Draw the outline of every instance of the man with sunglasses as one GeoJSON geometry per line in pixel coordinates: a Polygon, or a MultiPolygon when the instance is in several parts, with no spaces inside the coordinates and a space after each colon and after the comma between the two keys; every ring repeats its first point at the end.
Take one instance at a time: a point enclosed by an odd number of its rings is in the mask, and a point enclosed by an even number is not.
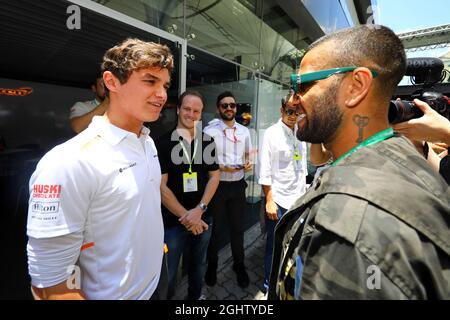
{"type": "Polygon", "coordinates": [[[298,197],[305,193],[306,189],[307,163],[307,147],[305,142],[298,141],[295,136],[297,128],[297,121],[300,115],[299,108],[292,104],[291,92],[286,97],[282,99],[282,105],[280,109],[281,117],[278,122],[271,126],[265,131],[261,148],[259,154],[260,163],[259,178],[259,182],[262,186],[266,201],[265,208],[265,226],[267,234],[264,263],[265,270],[263,288],[264,292],[267,292],[272,259],[273,245],[273,235],[276,224],[281,217],[292,205],[298,197]]]}
{"type": "Polygon", "coordinates": [[[404,48],[399,38],[388,28],[376,25],[363,25],[327,35],[312,44],[303,58],[297,75],[293,75],[293,87],[297,94],[291,101],[299,106],[302,116],[298,122],[297,136],[299,140],[315,143],[323,143],[335,160],[329,168],[321,172],[313,185],[282,218],[276,227],[272,269],[269,287],[269,299],[450,299],[450,190],[448,185],[427,163],[408,139],[393,131],[388,122],[388,105],[397,85],[405,73],[406,63],[404,48]]]}
{"type": "Polygon", "coordinates": [[[238,286],[245,288],[249,285],[249,278],[244,265],[244,228],[246,201],[245,191],[247,184],[244,178],[244,172],[252,170],[252,165],[249,160],[250,152],[252,147],[249,130],[235,121],[237,108],[235,96],[231,92],[227,91],[220,94],[217,99],[216,105],[221,120],[212,121],[203,131],[213,137],[216,143],[216,150],[221,174],[219,186],[210,205],[213,216],[213,223],[211,239],[208,249],[208,266],[205,276],[206,285],[212,286],[216,283],[217,277],[219,234],[221,234],[225,224],[229,224],[231,246],[233,259],[233,269],[236,273],[238,286]]]}

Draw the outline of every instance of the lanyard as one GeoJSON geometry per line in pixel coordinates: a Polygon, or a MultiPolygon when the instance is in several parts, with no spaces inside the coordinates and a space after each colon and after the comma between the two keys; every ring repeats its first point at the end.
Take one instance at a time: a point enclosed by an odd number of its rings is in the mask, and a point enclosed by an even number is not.
{"type": "Polygon", "coordinates": [[[224,137],[225,135],[226,139],[234,143],[240,142],[241,141],[237,139],[236,134],[236,127],[232,127],[234,128],[227,128],[223,129],[224,137]],[[228,129],[233,129],[233,138],[234,140],[231,139],[227,136],[226,131],[228,129]]]}
{"type": "Polygon", "coordinates": [[[335,166],[341,161],[345,158],[359,150],[360,148],[372,145],[378,143],[387,139],[395,135],[392,128],[388,128],[368,138],[353,148],[345,154],[332,163],[331,166],[335,166]]]}
{"type": "Polygon", "coordinates": [[[192,157],[192,159],[190,159],[189,155],[182,141],[178,142],[180,143],[183,150],[183,152],[186,157],[189,164],[189,174],[192,174],[192,164],[195,158],[196,153],[198,144],[198,140],[195,140],[194,145],[194,151],[192,157]]]}
{"type": "Polygon", "coordinates": [[[294,148],[294,157],[299,157],[300,155],[300,150],[299,146],[298,141],[295,136],[294,134],[294,140],[293,144],[294,148]]]}
{"type": "Polygon", "coordinates": [[[295,135],[296,131],[297,130],[292,131],[287,125],[282,122],[281,122],[283,126],[283,130],[284,132],[288,137],[289,140],[292,136],[293,149],[294,153],[294,157],[299,157],[300,155],[300,150],[299,146],[298,141],[295,135]]]}

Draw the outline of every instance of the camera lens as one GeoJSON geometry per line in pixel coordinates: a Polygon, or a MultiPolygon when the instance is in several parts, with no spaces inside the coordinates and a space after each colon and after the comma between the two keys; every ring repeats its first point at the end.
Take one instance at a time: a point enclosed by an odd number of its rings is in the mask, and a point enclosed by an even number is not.
{"type": "Polygon", "coordinates": [[[392,100],[390,103],[388,115],[388,119],[391,124],[394,124],[410,120],[410,119],[417,118],[421,117],[423,114],[421,110],[417,107],[415,105],[412,101],[402,100],[392,100]]]}

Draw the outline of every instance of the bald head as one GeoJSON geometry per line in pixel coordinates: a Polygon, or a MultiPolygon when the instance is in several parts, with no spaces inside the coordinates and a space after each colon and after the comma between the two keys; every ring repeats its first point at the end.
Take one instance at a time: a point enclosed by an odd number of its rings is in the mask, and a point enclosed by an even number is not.
{"type": "Polygon", "coordinates": [[[319,39],[308,48],[308,52],[319,49],[322,56],[321,63],[321,69],[350,66],[367,67],[380,73],[374,85],[378,86],[379,92],[385,98],[389,98],[394,94],[396,87],[404,75],[406,70],[406,57],[403,44],[393,31],[386,27],[378,25],[363,25],[346,29],[325,36],[319,39]]]}

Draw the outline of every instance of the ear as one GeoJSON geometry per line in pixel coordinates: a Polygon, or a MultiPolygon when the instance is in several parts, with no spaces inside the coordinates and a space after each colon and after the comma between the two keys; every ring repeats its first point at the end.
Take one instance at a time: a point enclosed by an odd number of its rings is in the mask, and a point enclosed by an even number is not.
{"type": "Polygon", "coordinates": [[[103,74],[103,79],[105,87],[107,87],[110,92],[117,92],[117,90],[121,85],[121,84],[118,78],[115,76],[109,71],[105,71],[103,74]]]}
{"type": "Polygon", "coordinates": [[[346,96],[345,103],[346,107],[353,108],[359,105],[366,97],[370,91],[372,87],[373,77],[371,72],[368,68],[362,67],[356,69],[351,73],[352,77],[347,80],[351,82],[345,89],[346,96]]]}

